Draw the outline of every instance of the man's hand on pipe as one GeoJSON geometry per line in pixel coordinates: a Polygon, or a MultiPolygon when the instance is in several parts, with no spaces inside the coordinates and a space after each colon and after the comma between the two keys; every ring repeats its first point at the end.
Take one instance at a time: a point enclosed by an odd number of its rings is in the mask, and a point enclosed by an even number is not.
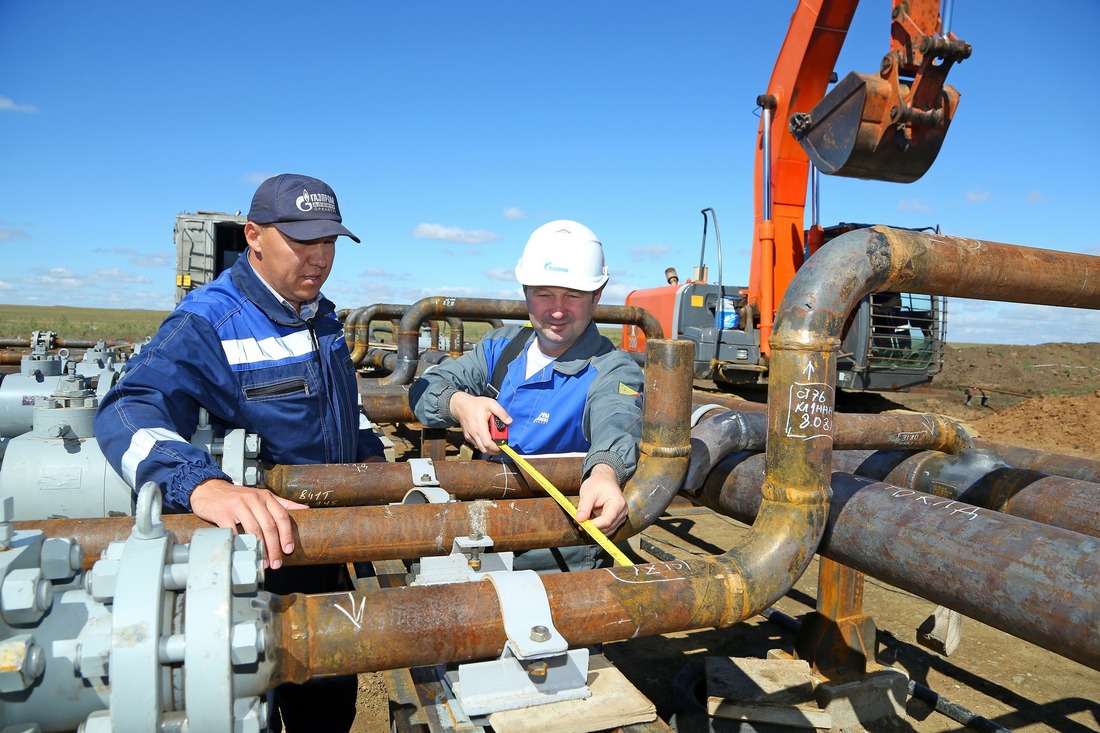
{"type": "Polygon", "coordinates": [[[302,510],[310,507],[276,496],[268,490],[236,485],[223,479],[211,479],[198,484],[190,498],[192,512],[197,516],[220,527],[257,535],[263,541],[265,550],[265,566],[276,570],[283,565],[283,556],[294,551],[293,526],[288,510],[302,510]]]}

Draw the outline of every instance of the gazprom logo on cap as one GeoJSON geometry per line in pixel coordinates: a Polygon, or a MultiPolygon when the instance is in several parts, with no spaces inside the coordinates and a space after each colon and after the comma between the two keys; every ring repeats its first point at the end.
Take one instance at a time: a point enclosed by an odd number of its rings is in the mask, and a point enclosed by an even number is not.
{"type": "Polygon", "coordinates": [[[566,267],[562,267],[554,265],[549,261],[544,264],[544,270],[546,271],[553,272],[568,273],[570,268],[566,267]]]}
{"type": "Polygon", "coordinates": [[[314,211],[332,213],[336,211],[336,205],[335,198],[330,195],[322,193],[318,194],[310,194],[307,189],[303,189],[302,195],[297,198],[295,202],[296,206],[300,211],[307,212],[314,211]]]}

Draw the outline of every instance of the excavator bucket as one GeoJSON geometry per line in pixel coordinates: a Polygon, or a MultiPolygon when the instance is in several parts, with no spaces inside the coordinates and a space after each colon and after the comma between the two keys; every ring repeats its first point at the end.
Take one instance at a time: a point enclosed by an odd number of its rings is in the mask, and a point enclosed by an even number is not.
{"type": "Polygon", "coordinates": [[[901,97],[909,90],[877,75],[866,75],[853,72],[840,81],[810,112],[793,115],[790,124],[791,132],[820,172],[832,175],[901,183],[910,183],[920,178],[936,159],[959,98],[958,92],[949,86],[943,86],[932,110],[913,110],[901,97]]]}

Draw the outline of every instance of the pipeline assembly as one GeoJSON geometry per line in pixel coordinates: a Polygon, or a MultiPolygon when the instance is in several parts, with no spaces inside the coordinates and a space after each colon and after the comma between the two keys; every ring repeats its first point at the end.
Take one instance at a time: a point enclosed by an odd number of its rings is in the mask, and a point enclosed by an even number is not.
{"type": "MultiPolygon", "coordinates": [[[[861,575],[873,577],[1094,669],[1100,669],[1100,533],[1097,463],[971,439],[957,423],[939,415],[838,413],[834,385],[840,333],[848,314],[866,294],[893,289],[1100,310],[1100,258],[878,227],[845,234],[816,255],[796,275],[777,312],[771,343],[767,405],[705,403],[692,392],[692,344],[661,337],[660,326],[635,311],[609,310],[608,322],[637,322],[647,330],[640,467],[624,488],[629,519],[610,539],[623,542],[655,523],[675,501],[687,501],[752,526],[743,541],[714,555],[531,578],[508,569],[511,552],[591,541],[527,475],[506,463],[446,460],[426,429],[421,459],[361,465],[258,466],[249,436],[199,437],[246,481],[315,508],[295,513],[297,550],[286,558],[292,564],[399,562],[406,582],[331,594],[276,596],[263,589],[262,549],[255,537],[212,528],[192,515],[160,515],[159,490],[150,484],[129,507],[125,487],[100,478],[80,486],[86,504],[59,505],[37,476],[63,474],[56,448],[90,477],[104,473],[87,421],[102,390],[72,368],[57,376],[29,414],[9,412],[9,438],[0,475],[0,729],[50,731],[263,730],[267,692],[277,685],[325,675],[440,667],[458,668],[470,690],[494,675],[507,688],[508,674],[480,670],[488,660],[541,686],[553,678],[559,698],[585,682],[561,682],[573,664],[587,670],[586,647],[647,636],[733,626],[770,609],[798,581],[816,554],[823,557],[818,610],[799,632],[795,650],[822,677],[868,674],[875,622],[861,611],[861,575]]],[[[514,317],[508,305],[429,299],[400,317],[397,358],[389,378],[361,380],[364,409],[378,422],[412,423],[403,394],[421,359],[415,337],[426,320],[514,317]]],[[[534,458],[535,468],[568,494],[579,487],[579,458],[534,458]]],[[[490,695],[456,702],[478,711],[497,702],[490,695]]],[[[346,316],[352,339],[370,318],[346,316]]],[[[51,361],[39,351],[34,369],[51,361]]]]}

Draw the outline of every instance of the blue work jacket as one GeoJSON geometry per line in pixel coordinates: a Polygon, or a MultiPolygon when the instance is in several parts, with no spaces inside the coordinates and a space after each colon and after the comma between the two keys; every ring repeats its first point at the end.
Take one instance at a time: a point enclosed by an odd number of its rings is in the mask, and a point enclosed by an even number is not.
{"type": "MultiPolygon", "coordinates": [[[[582,335],[565,353],[528,378],[526,348],[510,363],[496,398],[514,420],[509,427],[508,443],[522,455],[586,452],[582,471],[586,475],[597,462],[612,466],[621,485],[633,474],[637,466],[641,427],[641,394],[645,375],[632,358],[599,333],[595,323],[590,323],[582,335]]],[[[490,378],[504,349],[519,333],[522,326],[512,325],[491,331],[473,350],[456,359],[447,359],[422,374],[423,382],[410,390],[412,406],[419,421],[428,427],[446,427],[458,424],[449,411],[450,398],[457,390],[486,397],[490,378]]],[[[536,337],[530,333],[527,343],[536,337]]]]}
{"type": "Polygon", "coordinates": [[[206,408],[216,434],[240,428],[260,436],[260,461],[273,464],[351,463],[384,453],[383,447],[359,409],[356,378],[341,324],[335,316],[333,304],[322,296],[316,313],[307,320],[279,300],[253,270],[247,252],[213,282],[188,294],[165,320],[152,340],[127,365],[118,383],[105,395],[95,418],[95,434],[110,464],[134,490],[152,480],[161,487],[166,511],[190,511],[190,495],[197,485],[210,478],[230,479],[207,451],[189,442],[197,428],[200,408],[206,408]]]}

